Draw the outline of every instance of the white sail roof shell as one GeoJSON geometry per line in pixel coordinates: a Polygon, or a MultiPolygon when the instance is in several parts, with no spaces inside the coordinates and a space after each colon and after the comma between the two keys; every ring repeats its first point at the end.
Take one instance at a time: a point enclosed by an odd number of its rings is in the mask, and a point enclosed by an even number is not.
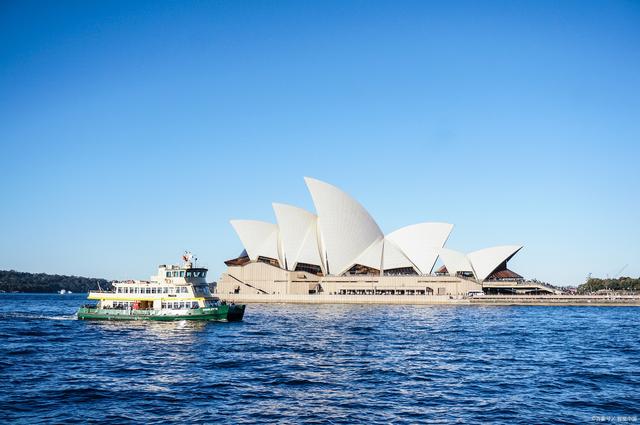
{"type": "Polygon", "coordinates": [[[254,261],[260,256],[277,259],[282,263],[279,256],[278,227],[276,224],[254,220],[231,220],[231,224],[235,230],[243,244],[249,258],[254,261]]]}
{"type": "MultiPolygon", "coordinates": [[[[318,217],[320,236],[325,251],[322,256],[325,261],[325,270],[331,274],[341,274],[350,268],[356,261],[375,242],[383,239],[383,235],[378,225],[369,214],[357,201],[335,186],[315,179],[304,177],[314,203],[318,217]]],[[[376,250],[371,257],[375,257],[376,250]]]]}
{"type": "Polygon", "coordinates": [[[290,270],[294,270],[297,263],[301,262],[321,266],[321,262],[319,253],[317,235],[317,217],[316,215],[301,208],[284,204],[274,203],[273,207],[278,224],[280,235],[280,242],[282,249],[282,256],[283,262],[281,266],[286,267],[290,270]]]}
{"type": "Polygon", "coordinates": [[[316,217],[310,227],[301,247],[296,260],[296,263],[305,263],[320,266],[324,273],[323,261],[320,256],[320,247],[318,235],[318,222],[316,217]]]}
{"type": "Polygon", "coordinates": [[[446,268],[449,275],[454,276],[459,272],[474,272],[472,265],[468,258],[464,253],[457,251],[445,248],[441,248],[438,252],[440,257],[446,268]]]}
{"type": "Polygon", "coordinates": [[[444,246],[453,228],[453,224],[445,223],[424,222],[404,227],[393,232],[386,236],[387,239],[394,243],[411,262],[419,269],[418,271],[423,274],[430,274],[438,257],[438,250],[444,246]]]}
{"type": "Polygon", "coordinates": [[[387,270],[399,268],[406,268],[410,267],[416,270],[416,272],[419,272],[415,266],[397,246],[391,241],[386,237],[384,241],[383,258],[383,270],[387,270]]]}
{"type": "Polygon", "coordinates": [[[358,256],[352,263],[348,268],[356,264],[358,264],[373,268],[379,270],[381,269],[383,246],[383,239],[378,239],[358,256]]]}
{"type": "Polygon", "coordinates": [[[483,281],[503,262],[507,261],[517,253],[523,247],[520,245],[508,245],[506,246],[499,246],[483,249],[469,253],[467,256],[472,265],[478,280],[483,281]]]}

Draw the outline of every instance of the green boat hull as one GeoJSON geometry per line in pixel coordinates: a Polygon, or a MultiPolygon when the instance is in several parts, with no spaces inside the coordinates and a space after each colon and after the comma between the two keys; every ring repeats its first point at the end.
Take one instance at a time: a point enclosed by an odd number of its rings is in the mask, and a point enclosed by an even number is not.
{"type": "Polygon", "coordinates": [[[177,321],[182,320],[205,321],[222,321],[226,322],[242,320],[244,313],[245,305],[221,305],[216,307],[209,307],[185,310],[176,315],[173,311],[165,310],[127,310],[111,309],[89,308],[83,307],[78,310],[77,315],[78,319],[83,320],[136,321],[144,320],[161,321],[177,321]]]}

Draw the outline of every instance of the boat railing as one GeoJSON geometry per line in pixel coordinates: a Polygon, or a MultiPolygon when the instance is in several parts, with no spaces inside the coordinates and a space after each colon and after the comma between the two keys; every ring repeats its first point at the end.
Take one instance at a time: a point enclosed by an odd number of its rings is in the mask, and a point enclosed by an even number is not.
{"type": "MultiPolygon", "coordinates": [[[[95,306],[83,306],[82,309],[86,310],[87,313],[97,313],[99,310],[104,311],[110,311],[115,315],[126,315],[147,316],[164,316],[162,310],[146,309],[133,309],[111,308],[100,308],[100,309],[95,306]]],[[[195,309],[182,309],[186,315],[190,315],[195,313],[192,312],[202,309],[199,307],[195,309]]]]}

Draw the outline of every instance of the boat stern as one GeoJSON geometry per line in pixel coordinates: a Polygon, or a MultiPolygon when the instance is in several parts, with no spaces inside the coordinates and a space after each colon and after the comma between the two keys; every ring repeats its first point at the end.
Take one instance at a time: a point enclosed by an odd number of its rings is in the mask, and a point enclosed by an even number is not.
{"type": "Polygon", "coordinates": [[[242,305],[231,304],[227,307],[229,307],[227,315],[227,320],[228,322],[237,321],[242,321],[243,319],[244,314],[246,306],[246,305],[242,304],[242,305]]]}

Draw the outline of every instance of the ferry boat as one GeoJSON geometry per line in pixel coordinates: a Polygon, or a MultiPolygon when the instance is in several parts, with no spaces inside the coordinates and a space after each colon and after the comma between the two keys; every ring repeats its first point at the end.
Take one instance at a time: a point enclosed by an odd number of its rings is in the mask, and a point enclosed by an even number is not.
{"type": "Polygon", "coordinates": [[[244,317],[245,305],[228,304],[213,296],[206,281],[207,269],[194,265],[195,259],[191,253],[185,252],[182,265],[159,265],[157,276],[152,276],[149,281],[134,280],[113,282],[111,291],[89,291],[88,300],[97,300],[96,305],[85,305],[78,310],[77,317],[82,320],[154,320],[161,321],[184,320],[239,321],[244,317]]]}

